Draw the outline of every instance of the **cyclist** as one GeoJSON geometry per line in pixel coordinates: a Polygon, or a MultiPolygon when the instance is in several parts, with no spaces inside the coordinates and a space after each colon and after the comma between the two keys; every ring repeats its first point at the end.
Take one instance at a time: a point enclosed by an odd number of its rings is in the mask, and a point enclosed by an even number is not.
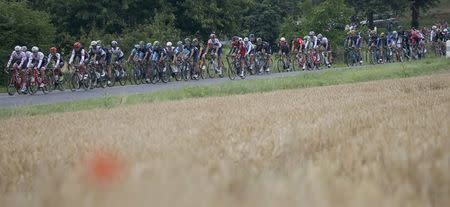
{"type": "Polygon", "coordinates": [[[106,61],[106,52],[102,49],[100,45],[98,45],[97,41],[92,41],[91,44],[91,48],[89,52],[88,51],[89,57],[88,61],[91,62],[93,62],[95,64],[104,64],[106,61]]]}
{"type": "Polygon", "coordinates": [[[111,51],[112,61],[117,64],[121,66],[122,66],[123,61],[124,57],[124,54],[120,47],[118,47],[118,42],[116,41],[112,41],[111,44],[111,51]]]}
{"type": "Polygon", "coordinates": [[[279,51],[279,55],[284,59],[283,62],[283,68],[288,70],[288,71],[290,70],[288,61],[287,57],[288,58],[290,50],[289,45],[284,37],[281,37],[279,43],[278,42],[279,51]]]}
{"type": "MultiPolygon", "coordinates": [[[[163,47],[161,47],[159,41],[155,41],[153,44],[152,53],[151,57],[152,65],[154,66],[153,69],[157,69],[157,65],[163,60],[165,52],[163,47]]],[[[147,77],[146,81],[148,82],[151,80],[147,77]]],[[[159,71],[158,72],[159,74],[159,71]]]]}
{"type": "Polygon", "coordinates": [[[122,50],[118,46],[118,42],[114,40],[111,43],[111,50],[110,48],[111,55],[111,59],[113,63],[118,65],[123,69],[122,63],[123,63],[124,56],[125,56],[122,50]]]}
{"type": "MultiPolygon", "coordinates": [[[[353,30],[351,33],[350,40],[351,38],[351,45],[352,49],[354,49],[356,53],[357,59],[358,62],[362,65],[363,62],[361,52],[361,48],[362,38],[360,33],[355,33],[357,32],[353,30]]],[[[331,54],[331,53],[332,52],[328,53],[331,54]]]]}
{"type": "Polygon", "coordinates": [[[194,78],[198,78],[199,70],[198,64],[200,52],[200,46],[199,42],[197,38],[195,38],[192,40],[191,53],[191,57],[193,65],[194,70],[194,74],[193,76],[194,78]]]}
{"type": "MultiPolygon", "coordinates": [[[[268,62],[267,61],[267,65],[270,65],[271,63],[271,50],[270,46],[268,42],[262,40],[262,38],[257,38],[256,43],[255,52],[262,55],[262,57],[266,58],[268,62]]],[[[266,72],[270,72],[270,67],[267,67],[266,65],[266,72]]],[[[263,67],[262,69],[261,67],[259,72],[262,73],[263,67]]]]}
{"type": "MultiPolygon", "coordinates": [[[[222,44],[213,32],[210,36],[210,39],[209,39],[207,44],[206,51],[209,54],[211,54],[211,52],[214,52],[216,59],[217,59],[218,67],[217,71],[219,75],[222,75],[222,68],[223,64],[221,60],[222,50],[222,44]]],[[[206,55],[206,54],[207,53],[203,54],[206,55]]]]}
{"type": "MultiPolygon", "coordinates": [[[[144,55],[143,61],[147,63],[150,63],[153,47],[152,43],[147,43],[145,47],[146,48],[145,53],[145,57],[144,55]]],[[[137,56],[139,55],[137,51],[139,49],[139,45],[135,45],[135,48],[137,56]]],[[[137,58],[139,58],[138,56],[137,58]]]]}
{"type": "Polygon", "coordinates": [[[137,43],[132,50],[127,60],[127,62],[135,61],[136,62],[140,60],[139,51],[138,53],[139,46],[137,43]]]}
{"type": "MultiPolygon", "coordinates": [[[[85,69],[85,62],[88,58],[87,59],[87,54],[84,48],[82,47],[80,42],[76,42],[75,44],[74,42],[73,48],[69,61],[69,66],[71,66],[72,65],[74,60],[78,59],[79,61],[79,68],[81,73],[83,74],[85,69]]],[[[70,70],[70,67],[69,68],[70,70]]]]}
{"type": "Polygon", "coordinates": [[[47,68],[50,63],[50,62],[54,61],[54,68],[52,69],[54,72],[55,77],[54,77],[56,81],[63,81],[59,79],[63,77],[61,70],[64,65],[64,61],[60,53],[57,52],[57,48],[55,47],[51,47],[50,50],[50,52],[47,58],[47,63],[45,67],[47,68]]]}
{"type": "MultiPolygon", "coordinates": [[[[32,69],[32,67],[36,67],[39,71],[41,76],[41,80],[45,80],[45,67],[47,64],[47,59],[43,53],[39,51],[39,48],[35,46],[31,49],[32,54],[28,62],[27,67],[28,69],[32,69]]],[[[40,85],[38,86],[41,88],[45,87],[44,81],[42,81],[40,85]]]]}
{"type": "Polygon", "coordinates": [[[302,53],[304,48],[304,42],[301,36],[297,36],[299,37],[293,39],[292,43],[292,47],[291,51],[295,53],[302,53]]]}
{"type": "Polygon", "coordinates": [[[377,46],[380,50],[380,54],[379,61],[381,63],[385,63],[386,59],[386,50],[388,45],[388,41],[386,36],[384,32],[383,31],[380,35],[380,38],[378,38],[377,46]]]}
{"type": "Polygon", "coordinates": [[[244,40],[244,46],[246,51],[245,56],[244,55],[245,60],[249,60],[247,59],[250,58],[250,62],[246,61],[245,62],[247,68],[249,66],[248,63],[251,65],[252,65],[252,56],[254,55],[252,55],[254,48],[253,44],[252,43],[248,37],[245,37],[244,40]]]}
{"type": "MultiPolygon", "coordinates": [[[[329,42],[328,38],[324,37],[322,34],[318,34],[317,37],[317,44],[325,50],[323,51],[326,55],[325,57],[324,55],[325,63],[329,69],[331,66],[331,46],[329,42]]],[[[356,32],[357,31],[353,30],[352,36],[356,36],[356,32]]]]}
{"type": "Polygon", "coordinates": [[[106,54],[105,61],[107,69],[108,76],[108,80],[107,83],[109,87],[111,85],[111,81],[113,77],[112,76],[112,63],[111,65],[112,59],[112,54],[111,49],[106,47],[106,43],[104,46],[102,45],[100,39],[98,42],[97,40],[98,46],[99,48],[103,49],[103,50],[106,54]]]}
{"type": "MultiPolygon", "coordinates": [[[[8,62],[6,68],[9,68],[13,63],[13,68],[19,72],[20,72],[21,80],[21,93],[25,93],[26,89],[25,73],[24,75],[23,71],[19,71],[19,69],[24,69],[24,65],[27,59],[26,53],[21,50],[23,49],[19,46],[15,46],[14,50],[11,54],[8,62]]],[[[8,73],[7,69],[4,71],[8,73]]]]}
{"type": "MultiPolygon", "coordinates": [[[[166,43],[166,46],[164,50],[165,58],[166,62],[169,64],[174,64],[176,61],[175,48],[173,46],[172,41],[171,43],[170,41],[166,43]]],[[[173,67],[171,73],[174,77],[173,71],[173,67]]]]}

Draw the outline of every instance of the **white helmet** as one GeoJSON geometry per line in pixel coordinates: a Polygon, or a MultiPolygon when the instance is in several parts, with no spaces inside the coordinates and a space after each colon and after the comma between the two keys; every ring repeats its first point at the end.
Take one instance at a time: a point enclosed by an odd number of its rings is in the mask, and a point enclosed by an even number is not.
{"type": "Polygon", "coordinates": [[[97,45],[97,41],[92,41],[90,45],[92,46],[96,46],[97,45]]]}
{"type": "Polygon", "coordinates": [[[21,47],[19,46],[15,46],[14,51],[16,52],[20,52],[21,51],[21,47]]]}
{"type": "Polygon", "coordinates": [[[34,47],[33,46],[31,50],[34,54],[35,53],[39,51],[39,48],[35,46],[34,47]]]}
{"type": "Polygon", "coordinates": [[[317,37],[317,38],[321,39],[323,37],[322,34],[318,34],[317,37]]]}
{"type": "Polygon", "coordinates": [[[443,32],[448,32],[448,29],[444,29],[443,32]]]}
{"type": "Polygon", "coordinates": [[[24,52],[28,51],[27,50],[27,47],[26,46],[22,46],[21,50],[24,52]]]}
{"type": "Polygon", "coordinates": [[[393,34],[396,35],[397,33],[397,31],[393,31],[393,34]]]}
{"type": "Polygon", "coordinates": [[[287,40],[283,37],[281,37],[280,40],[281,42],[285,42],[287,40]]]}
{"type": "Polygon", "coordinates": [[[434,30],[438,29],[437,28],[437,26],[433,25],[432,28],[434,30]]]}
{"type": "Polygon", "coordinates": [[[118,45],[117,41],[112,41],[111,44],[113,46],[117,46],[118,45]]]}
{"type": "Polygon", "coordinates": [[[172,42],[167,42],[166,45],[168,47],[172,47],[172,42]]]}
{"type": "Polygon", "coordinates": [[[244,39],[244,42],[248,42],[249,40],[248,36],[247,38],[246,36],[244,39]]]}

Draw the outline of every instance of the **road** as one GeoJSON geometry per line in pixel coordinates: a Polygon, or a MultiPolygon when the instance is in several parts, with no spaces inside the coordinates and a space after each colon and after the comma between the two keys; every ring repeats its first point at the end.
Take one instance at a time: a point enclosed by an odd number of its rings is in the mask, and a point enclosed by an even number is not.
{"type": "MultiPolygon", "coordinates": [[[[91,90],[80,90],[73,92],[69,90],[61,91],[54,91],[44,95],[40,90],[34,95],[18,95],[10,96],[6,93],[0,93],[0,108],[30,105],[36,105],[58,103],[97,98],[107,95],[113,95],[111,96],[145,93],[149,93],[162,90],[182,88],[191,86],[210,85],[218,84],[232,81],[226,75],[224,78],[216,79],[207,79],[196,81],[184,81],[164,83],[138,85],[116,86],[103,89],[102,88],[98,88],[91,90]]],[[[248,76],[243,80],[237,77],[235,81],[241,81],[282,77],[295,76],[303,73],[307,73],[309,72],[297,71],[296,72],[282,73],[274,73],[267,75],[248,76]]]]}

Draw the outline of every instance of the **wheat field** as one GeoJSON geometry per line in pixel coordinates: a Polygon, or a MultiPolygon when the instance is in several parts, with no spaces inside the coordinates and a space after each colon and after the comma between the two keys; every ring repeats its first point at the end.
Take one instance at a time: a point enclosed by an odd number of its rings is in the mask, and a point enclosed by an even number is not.
{"type": "Polygon", "coordinates": [[[62,113],[31,117],[19,117],[0,120],[0,206],[176,206],[353,206],[450,206],[450,73],[431,76],[354,84],[224,97],[207,98],[126,106],[109,109],[62,113]],[[84,161],[89,154],[98,151],[114,152],[121,164],[117,178],[105,185],[94,184],[87,177],[84,161]]]}

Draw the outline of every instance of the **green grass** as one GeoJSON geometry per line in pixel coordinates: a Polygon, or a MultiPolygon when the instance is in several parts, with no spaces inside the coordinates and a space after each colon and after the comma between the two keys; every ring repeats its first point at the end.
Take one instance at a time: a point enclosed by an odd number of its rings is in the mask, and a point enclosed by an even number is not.
{"type": "Polygon", "coordinates": [[[124,96],[110,96],[106,95],[101,98],[63,103],[45,105],[25,106],[13,108],[0,108],[0,118],[5,118],[19,116],[32,116],[60,112],[64,112],[95,109],[96,108],[111,108],[126,105],[142,103],[148,103],[164,101],[216,96],[223,96],[271,91],[278,90],[302,88],[343,84],[385,79],[389,79],[410,77],[450,71],[450,60],[433,58],[414,62],[399,64],[388,64],[380,66],[370,66],[333,70],[329,70],[313,73],[305,73],[298,76],[291,77],[246,81],[237,81],[214,85],[189,87],[178,89],[164,90],[152,93],[128,95],[124,96]]]}

